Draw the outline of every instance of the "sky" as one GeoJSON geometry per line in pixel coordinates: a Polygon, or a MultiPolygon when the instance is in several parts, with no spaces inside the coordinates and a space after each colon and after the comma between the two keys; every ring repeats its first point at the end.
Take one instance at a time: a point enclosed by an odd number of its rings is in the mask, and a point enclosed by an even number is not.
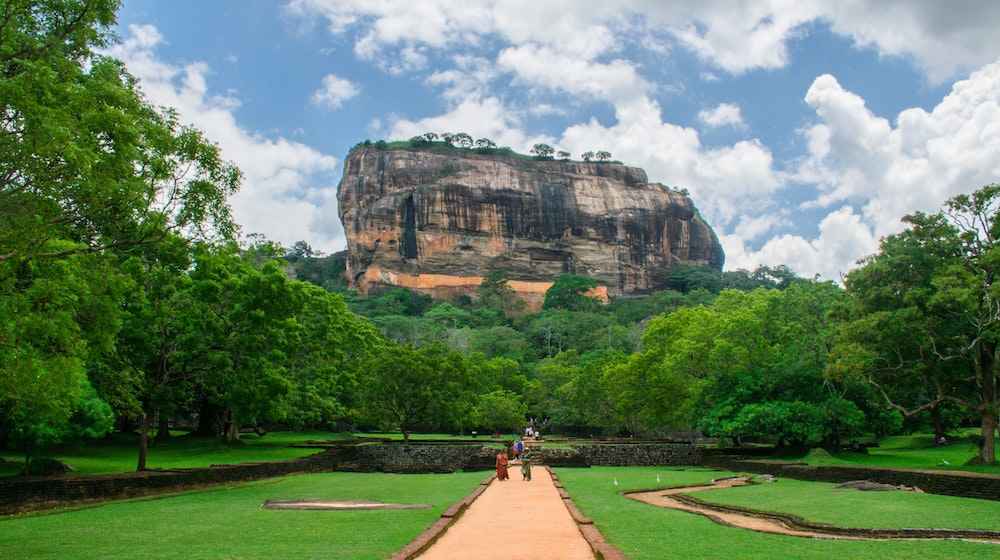
{"type": "Polygon", "coordinates": [[[877,251],[879,238],[900,231],[906,213],[937,210],[947,198],[1000,180],[1000,3],[993,0],[847,0],[835,3],[807,0],[662,2],[657,0],[401,0],[299,0],[275,1],[127,0],[119,14],[118,41],[105,53],[123,60],[153,104],[176,107],[183,120],[203,130],[246,175],[242,190],[230,201],[245,234],[258,233],[286,245],[301,239],[328,253],[346,246],[337,212],[336,189],[348,149],[362,139],[403,139],[429,131],[466,132],[524,152],[540,141],[575,154],[604,148],[624,163],[644,168],[652,181],[687,189],[724,244],[727,270],[785,263],[800,275],[838,280],[861,258],[877,251]]]}

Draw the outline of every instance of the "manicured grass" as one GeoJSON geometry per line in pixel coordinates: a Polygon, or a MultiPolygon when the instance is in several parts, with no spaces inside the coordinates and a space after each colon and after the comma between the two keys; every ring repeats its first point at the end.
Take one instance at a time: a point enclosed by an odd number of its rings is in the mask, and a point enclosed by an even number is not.
{"type": "MultiPolygon", "coordinates": [[[[1000,546],[960,541],[839,541],[766,534],[719,525],[702,516],[657,507],[628,499],[620,494],[625,490],[657,487],[656,474],[661,476],[660,486],[695,484],[731,474],[717,471],[624,467],[593,467],[589,469],[557,468],[558,475],[580,509],[592,519],[607,539],[618,547],[632,560],[688,559],[769,560],[777,558],[816,559],[839,558],[843,559],[874,558],[881,560],[904,559],[990,559],[1000,557],[1000,546]],[[616,478],[620,484],[616,487],[613,482],[616,478]]],[[[782,480],[773,486],[777,488],[787,481],[782,480]]]]}
{"type": "Polygon", "coordinates": [[[1000,502],[927,494],[893,491],[885,492],[836,489],[835,484],[799,481],[783,478],[774,483],[699,492],[693,496],[707,502],[737,506],[766,511],[792,514],[810,520],[846,527],[882,528],[939,528],[1000,530],[1000,502]]]}
{"type": "Polygon", "coordinates": [[[100,560],[123,559],[177,559],[192,560],[293,558],[298,559],[331,558],[382,559],[406,544],[439,517],[443,510],[469,492],[485,477],[483,472],[438,475],[413,475],[334,473],[294,476],[161,498],[118,502],[77,510],[15,518],[0,519],[0,558],[100,560]],[[431,504],[431,509],[366,511],[286,511],[261,509],[266,499],[303,499],[374,500],[386,502],[431,504]]]}
{"type": "MultiPolygon", "coordinates": [[[[350,435],[325,432],[273,432],[261,437],[251,434],[244,434],[238,444],[229,445],[217,438],[202,438],[185,435],[173,437],[165,442],[151,443],[147,465],[151,468],[177,468],[206,467],[213,464],[223,464],[283,460],[306,456],[322,451],[318,449],[289,447],[293,444],[313,440],[330,440],[346,438],[350,435]]],[[[54,449],[45,455],[54,457],[72,466],[78,475],[132,472],[136,468],[137,448],[135,437],[122,434],[116,434],[108,439],[54,449]]],[[[0,457],[15,463],[16,467],[9,468],[7,463],[0,470],[0,476],[18,474],[23,457],[14,451],[0,451],[0,457]]]]}
{"type": "Polygon", "coordinates": [[[964,431],[962,438],[940,447],[934,445],[932,434],[918,434],[888,437],[880,441],[879,447],[870,448],[868,454],[847,452],[838,453],[833,456],[791,456],[784,459],[801,461],[818,465],[852,465],[893,468],[962,470],[1000,475],[1000,465],[964,465],[968,460],[977,454],[977,446],[966,438],[975,431],[964,431]]]}

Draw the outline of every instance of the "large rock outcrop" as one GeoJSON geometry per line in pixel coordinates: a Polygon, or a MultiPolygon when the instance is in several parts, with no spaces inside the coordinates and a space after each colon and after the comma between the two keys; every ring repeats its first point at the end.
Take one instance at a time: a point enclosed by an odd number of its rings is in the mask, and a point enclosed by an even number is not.
{"type": "Polygon", "coordinates": [[[725,256],[712,228],[703,220],[688,197],[661,184],[649,183],[644,170],[615,163],[540,161],[513,155],[486,155],[467,150],[427,149],[382,149],[358,147],[348,155],[338,193],[340,217],[344,225],[349,253],[346,275],[350,284],[363,292],[380,285],[403,286],[443,298],[473,293],[487,271],[504,269],[511,285],[533,308],[538,306],[555,277],[566,272],[590,276],[602,283],[599,295],[638,293],[660,288],[670,268],[680,264],[707,265],[721,270],[725,256]]]}

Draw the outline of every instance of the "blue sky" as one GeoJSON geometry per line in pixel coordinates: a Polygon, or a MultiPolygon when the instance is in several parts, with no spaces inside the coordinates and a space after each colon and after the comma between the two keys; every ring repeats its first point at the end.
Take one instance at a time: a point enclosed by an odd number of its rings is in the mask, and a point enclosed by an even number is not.
{"type": "Polygon", "coordinates": [[[948,197],[1000,179],[1000,2],[844,2],[834,8],[808,1],[668,3],[638,0],[608,0],[600,2],[301,0],[274,2],[128,0],[119,15],[121,42],[108,52],[124,60],[153,102],[178,107],[183,118],[206,131],[246,173],[247,180],[232,205],[246,232],[259,232],[286,244],[302,238],[327,252],[344,247],[334,196],[342,159],[351,146],[364,138],[407,137],[417,132],[451,130],[489,137],[521,151],[540,139],[575,153],[602,147],[627,163],[644,167],[652,180],[687,188],[724,241],[728,268],[785,263],[800,273],[836,279],[857,259],[876,250],[879,237],[898,231],[903,213],[936,208],[948,197]]]}

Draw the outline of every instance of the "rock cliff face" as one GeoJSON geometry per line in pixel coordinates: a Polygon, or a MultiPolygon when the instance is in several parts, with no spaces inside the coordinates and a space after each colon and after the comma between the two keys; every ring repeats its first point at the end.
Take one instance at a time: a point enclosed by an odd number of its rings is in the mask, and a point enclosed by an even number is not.
{"type": "Polygon", "coordinates": [[[557,275],[568,272],[592,277],[602,284],[596,296],[638,293],[660,288],[668,270],[679,264],[699,264],[721,269],[725,256],[714,232],[698,213],[689,197],[656,183],[649,183],[644,170],[615,163],[589,163],[533,160],[509,155],[482,155],[469,151],[422,149],[381,150],[364,146],[349,153],[338,192],[340,218],[345,228],[349,254],[346,274],[350,284],[363,292],[380,285],[403,286],[443,298],[473,293],[488,270],[505,270],[511,285],[533,307],[539,306],[545,292],[557,275]]]}

